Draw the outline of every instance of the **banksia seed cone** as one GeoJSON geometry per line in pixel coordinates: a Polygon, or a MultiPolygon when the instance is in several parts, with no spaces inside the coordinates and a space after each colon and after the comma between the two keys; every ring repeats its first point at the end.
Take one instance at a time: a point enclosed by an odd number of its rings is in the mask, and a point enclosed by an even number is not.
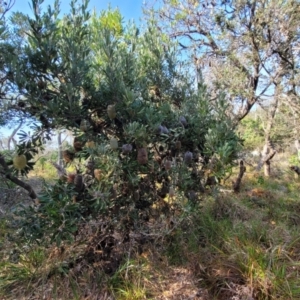
{"type": "Polygon", "coordinates": [[[74,183],[76,191],[80,192],[81,190],[82,192],[83,186],[83,178],[81,174],[76,174],[74,179],[74,183]]]}
{"type": "Polygon", "coordinates": [[[83,147],[82,141],[81,143],[78,139],[78,138],[75,137],[74,142],[73,140],[73,145],[75,152],[77,152],[82,151],[83,147]]]}
{"type": "Polygon", "coordinates": [[[74,183],[75,178],[76,174],[75,173],[71,173],[67,175],[67,182],[70,183],[74,183]]]}
{"type": "Polygon", "coordinates": [[[158,129],[157,127],[157,133],[160,134],[169,134],[169,131],[167,127],[162,125],[159,125],[158,129]]]}
{"type": "Polygon", "coordinates": [[[93,170],[95,165],[94,161],[93,160],[89,160],[86,165],[86,168],[90,170],[93,170]]]}
{"type": "Polygon", "coordinates": [[[179,118],[179,122],[181,123],[183,127],[186,127],[187,125],[187,121],[185,117],[184,116],[180,116],[179,118]]]}
{"type": "Polygon", "coordinates": [[[157,133],[160,134],[164,133],[163,132],[163,130],[162,125],[159,125],[157,129],[157,133]]]}
{"type": "Polygon", "coordinates": [[[64,150],[62,154],[63,154],[63,158],[66,163],[72,162],[74,158],[74,155],[76,155],[72,152],[68,150],[64,150]]]}
{"type": "Polygon", "coordinates": [[[99,169],[95,169],[94,172],[94,177],[99,181],[101,181],[102,175],[102,171],[99,169]]]}
{"type": "Polygon", "coordinates": [[[125,144],[122,146],[122,150],[123,154],[128,154],[132,151],[132,147],[133,148],[131,144],[125,144]]]}
{"type": "Polygon", "coordinates": [[[166,126],[162,126],[162,133],[165,134],[169,134],[169,131],[167,127],[166,126]]]}
{"type": "Polygon", "coordinates": [[[138,163],[142,165],[147,164],[148,160],[148,154],[146,148],[139,148],[138,150],[137,159],[138,163]]]}
{"type": "Polygon", "coordinates": [[[140,195],[139,190],[135,190],[133,194],[133,197],[135,201],[138,201],[140,199],[140,195]]]}
{"type": "Polygon", "coordinates": [[[115,119],[116,115],[115,105],[108,105],[107,109],[107,113],[110,119],[115,119]]]}
{"type": "Polygon", "coordinates": [[[187,151],[186,153],[185,151],[184,157],[184,161],[186,164],[190,164],[192,162],[193,158],[193,153],[189,151],[187,151]]]}
{"type": "Polygon", "coordinates": [[[27,161],[26,156],[22,154],[23,155],[16,155],[13,159],[13,164],[15,168],[19,170],[23,170],[26,166],[27,165],[27,161]]]}
{"type": "Polygon", "coordinates": [[[176,141],[175,145],[176,149],[179,149],[177,150],[181,149],[181,141],[176,141]]]}
{"type": "Polygon", "coordinates": [[[88,131],[90,125],[88,121],[86,120],[81,120],[80,126],[80,130],[84,132],[88,131]]]}
{"type": "Polygon", "coordinates": [[[171,169],[172,167],[172,161],[168,160],[167,159],[164,163],[164,166],[167,171],[171,169]]]}
{"type": "Polygon", "coordinates": [[[170,187],[169,190],[169,195],[170,197],[174,197],[175,195],[175,191],[174,187],[170,187]]]}
{"type": "Polygon", "coordinates": [[[110,141],[110,145],[111,149],[116,150],[118,149],[118,142],[116,138],[111,138],[110,141]]]}
{"type": "Polygon", "coordinates": [[[190,190],[189,192],[188,190],[188,198],[190,201],[194,201],[197,200],[197,196],[198,197],[196,192],[194,190],[190,190]]]}

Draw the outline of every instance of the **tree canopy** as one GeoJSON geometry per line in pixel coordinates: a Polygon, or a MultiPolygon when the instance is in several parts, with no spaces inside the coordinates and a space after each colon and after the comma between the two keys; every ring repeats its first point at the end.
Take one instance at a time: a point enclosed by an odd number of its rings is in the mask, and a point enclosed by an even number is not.
{"type": "Polygon", "coordinates": [[[288,102],[292,109],[299,111],[299,23],[300,18],[299,1],[291,0],[287,1],[267,0],[261,1],[253,0],[189,1],[163,0],[157,2],[154,8],[150,10],[160,29],[171,37],[177,40],[182,49],[188,50],[194,61],[195,65],[202,69],[206,76],[207,81],[214,92],[226,90],[227,98],[231,104],[233,114],[238,121],[246,116],[256,102],[262,105],[273,97],[280,97],[281,101],[288,102]]]}

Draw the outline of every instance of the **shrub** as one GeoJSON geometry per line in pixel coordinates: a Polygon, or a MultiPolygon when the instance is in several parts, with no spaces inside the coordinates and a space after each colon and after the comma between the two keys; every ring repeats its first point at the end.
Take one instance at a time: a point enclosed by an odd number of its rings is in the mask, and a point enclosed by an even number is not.
{"type": "Polygon", "coordinates": [[[27,221],[37,239],[41,233],[55,239],[63,239],[76,230],[74,226],[82,214],[80,201],[92,201],[96,212],[108,210],[112,217],[120,220],[119,215],[126,215],[132,225],[140,212],[150,207],[156,202],[167,197],[197,202],[207,183],[219,181],[234,164],[240,141],[226,112],[228,108],[222,94],[213,101],[202,83],[195,87],[193,78],[181,68],[182,64],[177,58],[176,47],[150,24],[142,34],[133,24],[116,31],[113,23],[107,25],[106,13],[91,18],[84,3],[81,8],[73,7],[70,13],[61,20],[57,19],[56,8],[41,15],[35,10],[35,19],[30,20],[31,30],[28,42],[15,70],[15,83],[26,99],[26,110],[31,116],[39,119],[41,125],[33,125],[34,133],[30,136],[23,134],[17,153],[27,155],[28,167],[24,172],[30,171],[32,154],[50,138],[52,128],[66,128],[72,131],[75,137],[72,149],[63,151],[66,163],[76,163],[76,174],[68,174],[66,183],[61,182],[53,187],[46,197],[42,196],[38,210],[31,208],[32,217],[27,221]],[[36,26],[41,26],[47,35],[40,35],[36,26]]]}

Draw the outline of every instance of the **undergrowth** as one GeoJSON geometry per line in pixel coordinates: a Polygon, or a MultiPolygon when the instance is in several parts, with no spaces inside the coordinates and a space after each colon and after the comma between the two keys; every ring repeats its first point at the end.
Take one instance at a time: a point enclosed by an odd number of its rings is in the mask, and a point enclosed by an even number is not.
{"type": "Polygon", "coordinates": [[[28,238],[18,239],[16,234],[19,220],[13,217],[3,218],[0,223],[1,262],[0,267],[0,295],[1,299],[144,299],[176,299],[202,295],[202,299],[273,299],[300,299],[300,285],[299,281],[300,263],[300,241],[298,230],[300,223],[300,205],[298,195],[300,184],[290,173],[281,178],[260,178],[249,173],[243,183],[243,189],[238,195],[227,191],[203,196],[199,205],[189,206],[185,204],[171,208],[172,202],[164,203],[172,209],[151,216],[143,228],[133,228],[125,235],[120,226],[112,226],[109,219],[86,220],[79,224],[76,237],[69,243],[63,242],[59,245],[51,243],[31,243],[28,238]]]}

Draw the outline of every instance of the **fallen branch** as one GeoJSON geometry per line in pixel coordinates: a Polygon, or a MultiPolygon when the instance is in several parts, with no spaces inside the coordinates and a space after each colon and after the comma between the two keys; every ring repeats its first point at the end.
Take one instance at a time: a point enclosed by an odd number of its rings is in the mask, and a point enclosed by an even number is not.
{"type": "Polygon", "coordinates": [[[238,192],[240,191],[240,187],[242,179],[243,176],[246,171],[246,166],[245,168],[244,163],[242,159],[239,164],[240,168],[239,174],[235,182],[233,182],[233,188],[234,192],[238,192]]]}
{"type": "Polygon", "coordinates": [[[36,193],[30,185],[24,182],[11,174],[11,172],[3,156],[0,153],[0,164],[3,168],[4,171],[3,174],[5,177],[6,178],[14,183],[19,186],[23,188],[28,191],[28,195],[33,201],[38,198],[36,193]]]}

